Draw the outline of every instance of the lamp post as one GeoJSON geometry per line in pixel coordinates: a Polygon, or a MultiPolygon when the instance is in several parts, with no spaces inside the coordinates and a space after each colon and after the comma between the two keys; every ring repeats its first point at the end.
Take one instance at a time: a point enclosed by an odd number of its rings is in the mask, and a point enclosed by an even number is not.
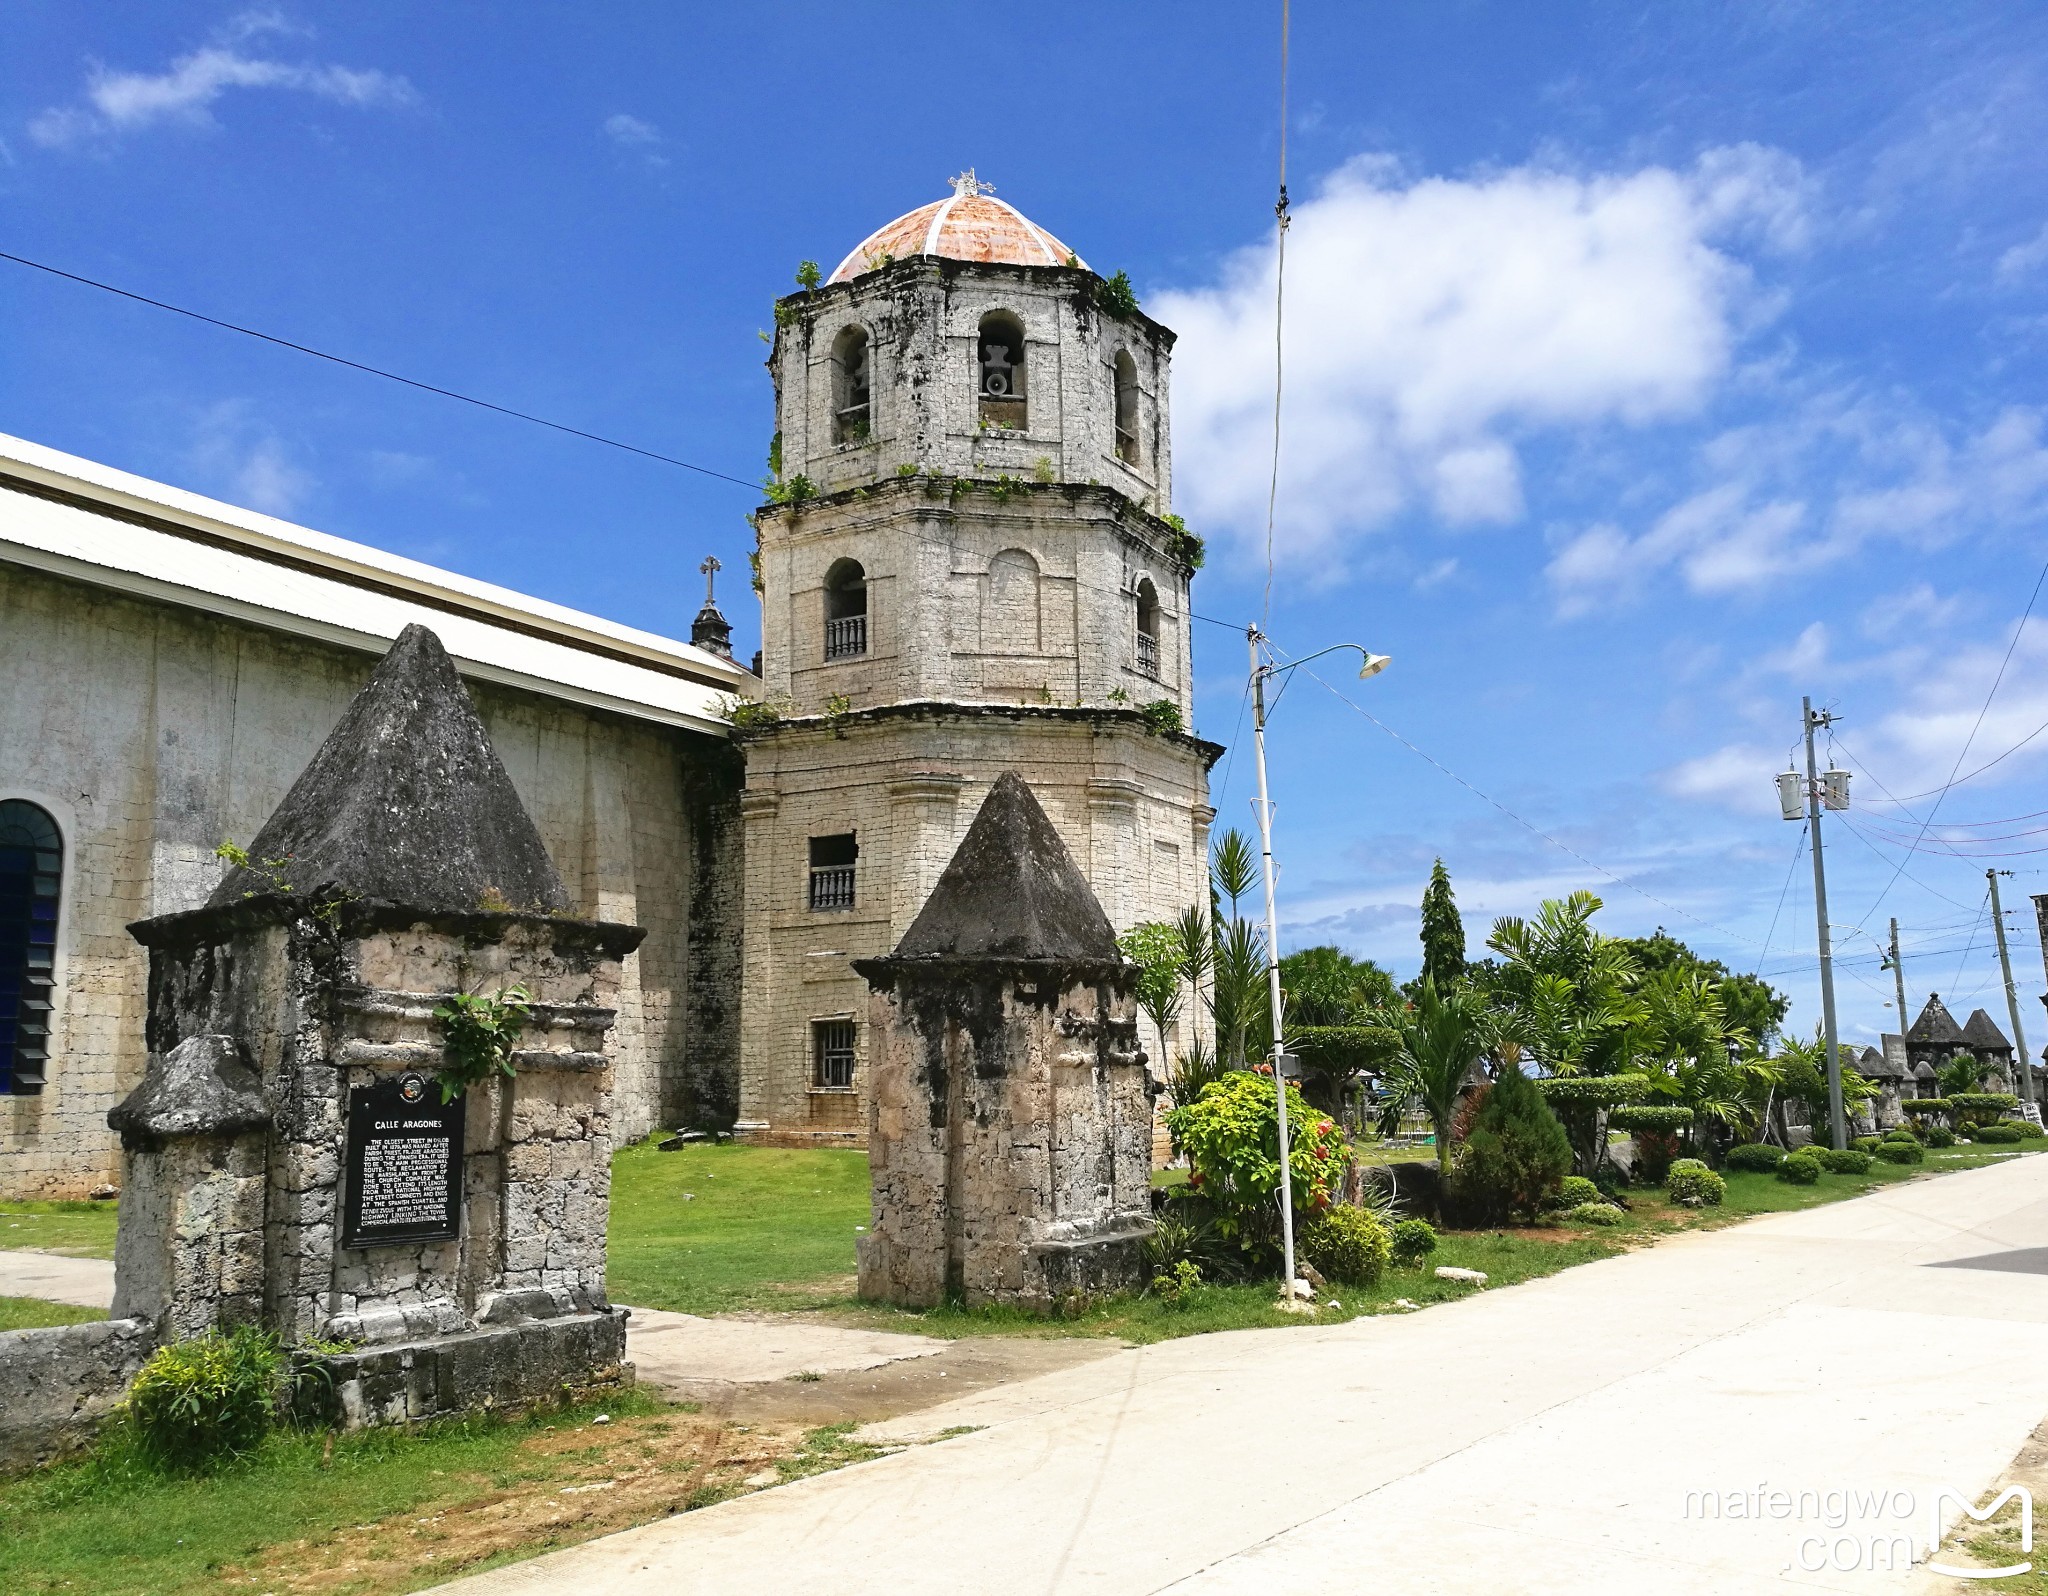
{"type": "Polygon", "coordinates": [[[1268,638],[1255,626],[1247,628],[1251,691],[1254,713],[1254,743],[1257,795],[1254,805],[1260,832],[1263,887],[1269,969],[1269,1000],[1272,1042],[1270,1057],[1275,1081],[1279,1167],[1279,1189],[1283,1237],[1283,1302],[1291,1309],[1296,1303],[1294,1229],[1291,1191],[1290,1138],[1286,1098],[1288,1056],[1284,1044],[1284,1021],[1277,934],[1276,875],[1272,849],[1272,813],[1265,756],[1266,683],[1329,653],[1353,649],[1361,655],[1360,679],[1376,675],[1390,663],[1390,656],[1376,655],[1355,644],[1334,645],[1277,668],[1264,656],[1268,638]]]}

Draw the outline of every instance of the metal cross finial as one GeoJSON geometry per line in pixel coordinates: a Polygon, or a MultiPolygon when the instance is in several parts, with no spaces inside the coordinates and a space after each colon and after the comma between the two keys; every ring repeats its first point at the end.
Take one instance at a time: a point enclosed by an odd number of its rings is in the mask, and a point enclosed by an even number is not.
{"type": "Polygon", "coordinates": [[[982,194],[995,194],[995,188],[993,184],[977,179],[975,170],[971,167],[949,179],[957,197],[972,197],[982,194]]]}
{"type": "Polygon", "coordinates": [[[706,603],[708,607],[715,603],[714,594],[715,575],[723,566],[715,556],[708,556],[700,566],[700,570],[706,577],[706,603]]]}

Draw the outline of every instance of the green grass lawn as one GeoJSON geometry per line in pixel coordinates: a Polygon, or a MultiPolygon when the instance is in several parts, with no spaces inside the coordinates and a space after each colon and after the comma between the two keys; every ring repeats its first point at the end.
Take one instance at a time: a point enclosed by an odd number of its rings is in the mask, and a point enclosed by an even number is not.
{"type": "Polygon", "coordinates": [[[805,1309],[851,1296],[857,1234],[870,1218],[868,1165],[865,1152],[839,1149],[785,1149],[699,1144],[664,1153],[649,1139],[614,1156],[608,1282],[612,1299],[630,1305],[703,1314],[743,1308],[805,1309]]]}
{"type": "Polygon", "coordinates": [[[0,1332],[51,1327],[106,1319],[107,1314],[101,1310],[28,1298],[0,1296],[0,1332]]]}
{"type": "Polygon", "coordinates": [[[115,1202],[57,1201],[0,1201],[0,1249],[36,1249],[83,1257],[113,1259],[117,1213],[115,1202]]]}

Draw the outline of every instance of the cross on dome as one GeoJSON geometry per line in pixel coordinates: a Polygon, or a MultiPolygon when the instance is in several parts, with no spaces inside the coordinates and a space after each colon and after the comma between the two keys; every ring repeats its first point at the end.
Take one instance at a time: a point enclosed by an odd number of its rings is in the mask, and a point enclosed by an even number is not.
{"type": "Polygon", "coordinates": [[[980,195],[992,195],[996,192],[994,184],[978,180],[974,168],[970,167],[963,172],[957,174],[949,180],[957,197],[968,198],[980,195]]]}

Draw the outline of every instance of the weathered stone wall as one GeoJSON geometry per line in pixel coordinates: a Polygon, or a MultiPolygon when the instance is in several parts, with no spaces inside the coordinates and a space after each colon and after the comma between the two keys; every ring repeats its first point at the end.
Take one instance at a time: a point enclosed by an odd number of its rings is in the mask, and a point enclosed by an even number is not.
{"type": "Polygon", "coordinates": [[[1115,976],[1049,966],[954,963],[920,972],[911,960],[884,959],[862,966],[876,984],[870,1000],[873,1076],[868,1122],[874,1222],[859,1246],[861,1296],[921,1308],[948,1298],[1046,1307],[1068,1292],[1122,1288],[1139,1279],[1144,1235],[1149,1231],[1152,1106],[1131,997],[1115,976]]]}
{"type": "MultiPolygon", "coordinates": [[[[103,1116],[143,1075],[144,955],[124,930],[129,921],[200,905],[221,876],[213,848],[226,837],[248,843],[369,673],[371,658],[0,564],[0,661],[8,686],[0,724],[0,797],[26,797],[51,811],[63,832],[66,857],[49,1084],[39,1096],[0,1097],[0,1196],[78,1196],[117,1177],[116,1144],[103,1116]]],[[[722,743],[477,681],[470,688],[500,756],[562,871],[580,914],[646,925],[649,939],[629,962],[620,994],[619,1134],[630,1139],[671,1118],[696,1057],[732,1053],[735,1039],[693,1037],[693,1011],[718,1024],[722,1006],[692,991],[692,898],[703,869],[691,815],[733,816],[738,782],[722,743]]]]}
{"type": "Polygon", "coordinates": [[[131,1137],[128,1180],[141,1199],[122,1213],[116,1305],[184,1335],[246,1316],[242,1237],[253,1217],[263,1238],[260,1319],[295,1344],[321,1336],[374,1344],[466,1331],[509,1313],[535,1319],[603,1310],[611,1122],[610,1037],[630,929],[500,913],[409,918],[401,910],[349,911],[335,928],[306,917],[279,927],[273,899],[238,910],[202,910],[140,928],[153,946],[149,1046],[166,1061],[197,1037],[235,1037],[259,1075],[276,1123],[253,1139],[131,1137]],[[443,1063],[433,1008],[455,992],[490,992],[518,983],[533,995],[532,1022],[516,1056],[517,1075],[472,1088],[465,1097],[462,1234],[448,1241],[357,1247],[342,1245],[344,1131],[350,1091],[409,1069],[431,1074],[443,1063]]]}
{"type": "Polygon", "coordinates": [[[1062,482],[1101,482],[1163,514],[1171,508],[1169,363],[1174,334],[1142,314],[1118,319],[1097,308],[1095,274],[1081,270],[920,258],[782,301],[772,359],[785,472],[806,474],[826,492],[892,477],[902,466],[968,476],[1031,478],[1042,460],[1062,482]],[[982,317],[995,310],[1016,316],[1025,330],[1027,426],[1018,430],[980,425],[978,341],[982,317]],[[864,327],[871,341],[871,422],[864,442],[834,442],[833,349],[848,326],[864,327]],[[1114,362],[1119,351],[1130,355],[1137,375],[1139,458],[1126,462],[1116,450],[1114,362]]]}
{"type": "MultiPolygon", "coordinates": [[[[1173,917],[1205,900],[1209,824],[1204,749],[1190,740],[1155,736],[1130,717],[1067,710],[926,705],[786,724],[746,742],[746,906],[742,1126],[760,1140],[860,1142],[868,1129],[864,1095],[872,1075],[866,988],[849,961],[889,953],[922,906],[998,774],[1015,769],[1030,784],[1115,928],[1173,917]],[[820,912],[808,908],[808,837],[854,831],[860,848],[853,910],[820,912]],[[852,1091],[820,1090],[812,1080],[811,1024],[836,1015],[855,1019],[857,1059],[852,1091]]],[[[1143,1020],[1145,1048],[1161,1071],[1171,1053],[1143,1020]]],[[[1201,1020],[1191,1013],[1180,1022],[1184,1046],[1201,1020]]]]}
{"type": "Polygon", "coordinates": [[[121,1397],[157,1343],[155,1327],[144,1319],[117,1319],[61,1327],[0,1333],[0,1446],[0,1471],[30,1467],[83,1444],[121,1397]]]}
{"type": "Polygon", "coordinates": [[[836,694],[859,706],[915,699],[1103,705],[1170,700],[1191,723],[1190,573],[1165,550],[1166,528],[1121,495],[1101,486],[1023,482],[1012,485],[893,478],[836,498],[760,511],[764,688],[815,714],[836,694]],[[825,659],[825,577],[842,557],[858,560],[867,576],[867,650],[856,658],[825,659]],[[1159,604],[1157,664],[1151,673],[1139,669],[1136,590],[1149,579],[1159,604]],[[994,570],[999,555],[1010,564],[1006,575],[994,570]]]}

